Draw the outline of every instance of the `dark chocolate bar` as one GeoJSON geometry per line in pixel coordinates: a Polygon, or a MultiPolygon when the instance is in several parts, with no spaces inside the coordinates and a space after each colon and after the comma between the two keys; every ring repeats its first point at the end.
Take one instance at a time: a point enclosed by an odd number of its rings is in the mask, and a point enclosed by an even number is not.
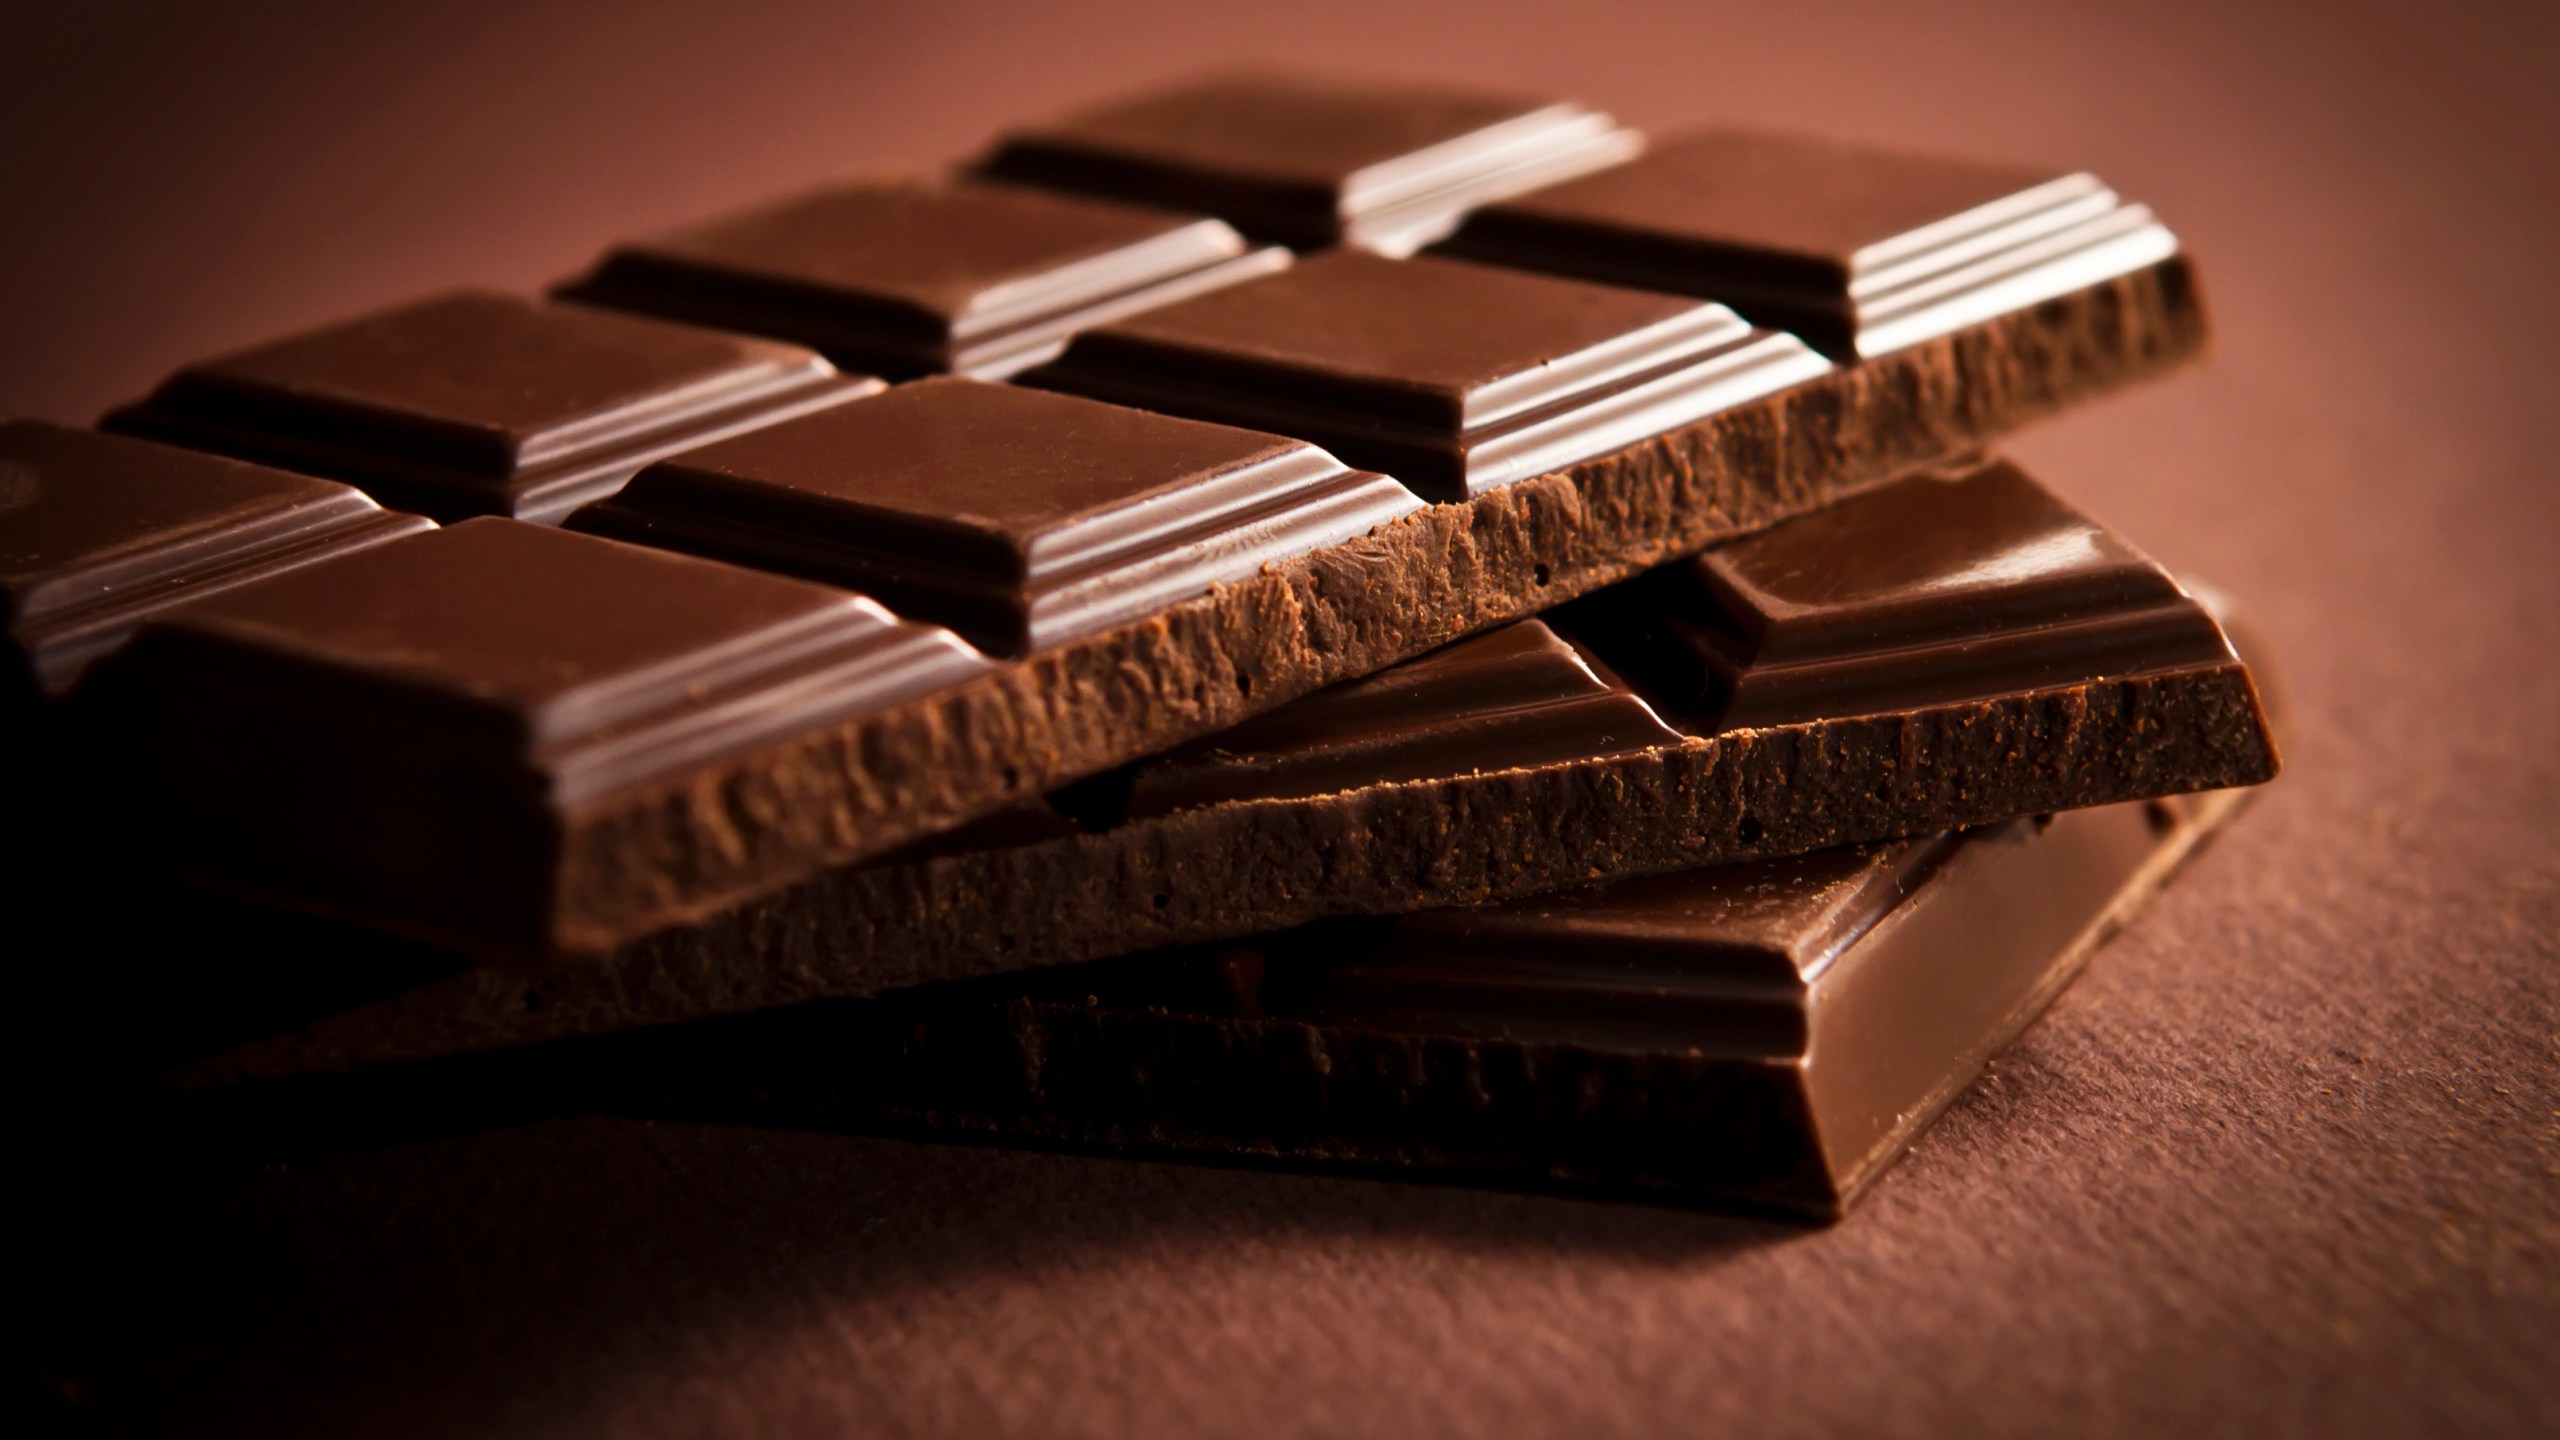
{"type": "MultiPolygon", "coordinates": [[[[1345,252],[1088,332],[1037,374],[1062,389],[1139,353],[1128,395],[1144,408],[1194,411],[1185,398],[1211,382],[1258,420],[1362,468],[1373,443],[1417,484],[1463,500],[1338,538],[1358,515],[1388,513],[1385,484],[1304,452],[1266,473],[1271,505],[1186,514],[1203,532],[1159,553],[1153,517],[1187,510],[1191,499],[1143,500],[1162,461],[1128,456],[1109,492],[1075,493],[1072,467],[1029,465],[965,428],[936,443],[941,477],[889,474],[816,438],[864,429],[861,406],[922,404],[905,396],[856,397],[867,384],[800,349],[571,306],[457,296],[185,372],[119,421],[347,476],[457,512],[473,507],[555,516],[578,496],[601,497],[646,456],[695,451],[748,428],[765,432],[741,449],[720,449],[723,471],[687,460],[591,523],[713,553],[877,586],[906,621],[955,621],[1018,659],[932,692],[777,707],[775,727],[751,750],[697,747],[692,768],[550,806],[550,829],[499,911],[402,883],[338,884],[350,862],[272,867],[219,834],[224,806],[173,793],[168,806],[210,827],[159,851],[181,874],[484,950],[608,949],[1209,733],[1327,684],[1367,673],[1977,445],[2008,425],[2193,355],[2204,335],[2179,259],[1853,366],[1694,301],[1429,259],[1407,263],[1345,252]],[[972,475],[1001,472],[1069,488],[993,516],[962,512],[972,475]],[[870,521],[898,513],[878,534],[934,538],[922,569],[863,536],[870,521]],[[1115,333],[1181,335],[1208,316],[1204,345],[1150,346],[1115,333]],[[1038,514],[1082,517],[1040,550],[1038,514]]],[[[204,742],[159,742],[200,722],[187,705],[105,716],[94,726],[123,831],[164,812],[152,788],[219,791],[221,783],[153,757],[204,742]]],[[[377,829],[378,816],[319,814],[314,836],[377,829]]],[[[594,602],[560,589],[519,592],[525,604],[574,610],[594,602]]],[[[187,693],[138,671],[130,696],[187,693]]],[[[602,656],[551,657],[573,667],[610,666],[602,656]]],[[[233,643],[224,664],[266,662],[233,643]]]]}
{"type": "Polygon", "coordinates": [[[948,371],[995,378],[1050,357],[1074,330],[1285,266],[1285,251],[1253,249],[1226,223],[966,178],[862,181],[812,193],[742,215],[615,249],[593,271],[557,292],[566,298],[779,339],[810,347],[849,369],[901,379],[948,371]]]}
{"type": "Polygon", "coordinates": [[[2094,176],[1935,158],[1815,139],[1742,132],[1710,132],[1657,142],[1637,161],[1479,209],[1435,253],[1719,300],[1760,325],[1791,331],[1843,361],[1882,355],[2171,261],[2178,241],[2145,207],[2125,202],[2094,176]]]}
{"type": "Polygon", "coordinates": [[[1622,160],[1637,151],[1641,141],[1606,115],[1566,102],[1446,88],[1369,85],[1266,72],[1214,77],[1107,104],[1008,137],[981,165],[987,174],[1148,205],[1218,215],[1254,237],[1307,249],[1346,244],[1404,254],[1444,234],[1468,208],[1622,160]]]}
{"type": "Polygon", "coordinates": [[[1223,1160],[1258,1160],[1765,1209],[1827,1220],[1843,1214],[2239,802],[2231,791],[2006,821],[1986,828],[1626,881],[1479,910],[1440,910],[1373,927],[1322,926],[1258,940],[799,1008],[668,1031],[649,1052],[658,1080],[721,1119],[863,1127],[1223,1160]]]}
{"type": "Polygon", "coordinates": [[[1024,375],[1025,383],[1178,414],[1304,436],[1356,464],[1391,473],[1431,499],[1452,502],[1621,451],[1825,374],[1831,366],[1792,336],[1755,330],[1724,307],[1668,295],[1431,259],[1403,260],[1345,250],[1313,258],[1289,270],[1081,335],[1059,360],[1024,375]]]}
{"type": "Polygon", "coordinates": [[[599,310],[478,292],[457,292],[189,367],[141,402],[106,418],[108,428],[346,481],[395,506],[447,520],[490,514],[549,521],[616,489],[643,465],[662,456],[878,389],[876,379],[841,375],[820,356],[795,347],[599,310]]]}
{"type": "Polygon", "coordinates": [[[182,450],[32,421],[0,422],[0,613],[10,644],[8,689],[29,696],[59,697],[94,659],[121,644],[144,619],[184,601],[433,526],[421,517],[385,512],[367,496],[345,485],[182,450]]]}
{"type": "Polygon", "coordinates": [[[1527,621],[1306,699],[1214,738],[1073,787],[992,821],[581,964],[531,975],[486,969],[445,978],[225,1056],[210,1078],[340,1069],[580,1035],[1244,934],[1334,916],[1483,903],[1582,883],[2264,780],[2277,762],[2249,676],[2210,615],[2119,540],[2004,464],[1956,476],[1909,479],[1527,621]],[[1853,657],[1859,685],[1789,687],[1812,711],[1741,710],[1728,701],[1760,694],[1752,661],[1726,672],[1728,637],[1753,632],[1872,637],[1853,657]],[[1949,631],[1944,595],[2003,618],[1998,635],[1949,631]],[[1884,576],[1826,588],[1820,576],[1884,576]]]}

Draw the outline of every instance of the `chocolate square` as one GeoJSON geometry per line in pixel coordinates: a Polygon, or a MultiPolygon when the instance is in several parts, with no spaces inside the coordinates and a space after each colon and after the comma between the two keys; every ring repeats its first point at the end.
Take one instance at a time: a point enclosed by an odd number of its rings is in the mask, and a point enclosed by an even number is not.
{"type": "Polygon", "coordinates": [[[956,628],[1001,654],[1043,649],[1120,624],[1420,509],[1422,502],[1391,479],[1355,471],[1306,442],[965,378],[933,378],[667,461],[644,472],[616,499],[578,514],[576,527],[861,588],[911,616],[956,628]]]}
{"type": "Polygon", "coordinates": [[[873,379],[842,376],[823,358],[796,347],[583,307],[462,290],[185,368],[140,403],[107,417],[113,429],[347,481],[390,503],[448,520],[480,513],[548,521],[611,491],[652,459],[879,388],[873,379]]]}
{"type": "Polygon", "coordinates": [[[1569,607],[1557,620],[1673,712],[1711,729],[1744,729],[1888,711],[2117,677],[2230,665],[2234,655],[2217,622],[2156,563],[2004,461],[1963,472],[1914,476],[1715,549],[1569,607]]]}
{"type": "Polygon", "coordinates": [[[1708,132],[1657,143],[1632,162],[1479,210],[1434,252],[1719,300],[1761,325],[1794,332],[1841,361],[1884,354],[2142,269],[2176,254],[2179,242],[2143,207],[2125,202],[2094,176],[1945,159],[1830,141],[1744,132],[1708,132]]]}
{"type": "Polygon", "coordinates": [[[1608,116],[1575,104],[1453,88],[1369,85],[1274,73],[1243,73],[1212,77],[1090,109],[1007,138],[983,166],[991,174],[1136,202],[1217,215],[1255,237],[1306,249],[1346,244],[1403,255],[1445,234],[1467,208],[1625,159],[1640,142],[1608,116]]]}
{"type": "Polygon", "coordinates": [[[119,644],[148,616],[192,598],[432,526],[422,517],[385,512],[362,493],[341,484],[173,448],[33,421],[0,423],[0,615],[28,689],[58,696],[92,660],[119,644]]]}
{"type": "Polygon", "coordinates": [[[945,631],[903,623],[863,597],[762,573],[510,520],[486,518],[400,539],[220,594],[165,617],[96,669],[80,694],[93,781],[119,800],[103,812],[156,817],[128,838],[177,873],[249,890],[278,874],[375,918],[543,945],[567,818],[584,805],[683,779],[706,764],[981,675],[989,662],[945,631]]]}
{"type": "Polygon", "coordinates": [[[1391,474],[1433,500],[1455,501],[1636,444],[1825,372],[1829,364],[1791,337],[1756,331],[1724,307],[1680,297],[1437,259],[1400,260],[1346,250],[1079,336],[1058,360],[1022,376],[1023,382],[1138,406],[1303,437],[1361,466],[1391,474]]]}
{"type": "Polygon", "coordinates": [[[897,379],[954,371],[995,379],[1050,357],[1073,331],[1286,265],[1283,251],[1254,251],[1224,222],[965,178],[880,179],[831,188],[615,250],[591,273],[560,290],[566,298],[790,341],[820,351],[842,366],[897,379]]]}

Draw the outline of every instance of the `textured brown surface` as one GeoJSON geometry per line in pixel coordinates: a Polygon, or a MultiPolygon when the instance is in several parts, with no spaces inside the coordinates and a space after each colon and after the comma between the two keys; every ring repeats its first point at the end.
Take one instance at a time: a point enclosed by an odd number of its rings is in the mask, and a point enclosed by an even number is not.
{"type": "Polygon", "coordinates": [[[1843,1226],[1817,1233],[1641,1207],[783,1133],[581,1120],[81,1191],[23,1190],[7,1288],[25,1397],[99,1417],[274,1434],[1121,1433],[1491,1435],[2528,1435],[2560,1429],[2560,841],[2560,601],[2549,394],[2556,40],[2550,8],[2423,16],[2360,6],[1798,11],[1690,6],[1490,22],[1479,7],[1310,6],[1261,17],[1172,5],[1010,13],[967,4],[811,12],[797,28],[637,11],[609,31],[584,7],[255,8],[250,21],[63,5],[2,48],[0,187],[33,223],[0,228],[1,405],[82,416],[184,359],[468,277],[529,285],[574,268],[596,243],[795,188],[826,168],[959,154],[1011,114],[1041,112],[1239,51],[1404,57],[1447,78],[1560,87],[1646,124],[1748,120],[2092,169],[2156,206],[2213,263],[2221,362],[2028,437],[2022,458],[2167,563],[2237,589],[2279,646],[2301,718],[2286,777],[2151,908],[1843,1226]]]}

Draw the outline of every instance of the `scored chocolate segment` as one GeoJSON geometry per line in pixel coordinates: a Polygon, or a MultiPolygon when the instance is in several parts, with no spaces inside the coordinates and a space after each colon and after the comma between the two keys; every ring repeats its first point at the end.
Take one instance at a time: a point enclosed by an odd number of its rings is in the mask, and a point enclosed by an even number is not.
{"type": "Polygon", "coordinates": [[[1370,786],[1622,754],[1681,742],[1643,700],[1538,621],[1524,621],[1299,701],[1198,744],[1131,767],[1127,816],[1135,819],[1228,800],[1268,800],[1320,795],[1370,786]]]}
{"type": "Polygon", "coordinates": [[[2178,240],[2144,207],[2127,203],[2092,175],[1955,161],[1819,140],[1738,132],[1711,132],[1660,142],[1631,163],[1479,210],[1435,252],[1719,300],[1761,325],[1792,331],[1841,360],[1884,354],[2143,269],[2177,253],[2178,240]]]}
{"type": "Polygon", "coordinates": [[[982,166],[990,174],[1091,194],[1221,216],[1253,236],[1307,249],[1346,243],[1400,255],[1445,234],[1466,208],[1624,160],[1641,142],[1607,115],[1569,103],[1461,90],[1369,85],[1265,73],[1215,77],[1094,108],[1008,137],[982,166]]]}
{"type": "Polygon", "coordinates": [[[842,366],[896,378],[954,371],[995,378],[1050,357],[1074,330],[1286,266],[1284,250],[1253,250],[1224,222],[958,177],[875,181],[836,187],[613,251],[594,271],[559,291],[566,298],[785,340],[817,349],[842,366]]]}
{"type": "Polygon", "coordinates": [[[1633,445],[1822,374],[1830,365],[1793,337],[1754,330],[1724,307],[1676,297],[1441,260],[1399,260],[1349,250],[1080,335],[1055,362],[1023,374],[1023,383],[1305,438],[1358,465],[1388,473],[1434,500],[1459,500],[1633,445]]]}
{"type": "Polygon", "coordinates": [[[360,492],[340,484],[173,448],[31,421],[0,423],[0,615],[28,690],[59,696],[95,658],[120,644],[151,614],[225,588],[434,526],[422,517],[386,512],[360,492]]]}
{"type": "Polygon", "coordinates": [[[1220,1159],[1252,1158],[1777,1209],[1827,1220],[1843,1213],[2235,807],[2226,792],[2181,804],[2124,804],[1783,860],[1687,871],[1469,911],[1425,913],[1386,927],[1325,926],[1238,942],[773,1013],[669,1032],[640,1054],[699,1114],[922,1130],[1220,1159]]]}
{"type": "Polygon", "coordinates": [[[701,764],[983,674],[989,662],[945,631],[903,623],[858,595],[506,519],[482,519],[398,540],[220,594],[170,615],[97,667],[77,697],[109,817],[137,820],[125,837],[178,875],[256,894],[289,884],[289,898],[428,929],[542,944],[565,815],[604,796],[686,776],[701,764]]]}
{"type": "Polygon", "coordinates": [[[684,455],[646,470],[618,497],[578,514],[576,527],[857,587],[911,616],[949,626],[1004,654],[1044,649],[1147,614],[1419,510],[1424,503],[1395,481],[1351,469],[1305,442],[969,379],[946,377],[913,382],[880,395],[684,455]]]}
{"type": "Polygon", "coordinates": [[[464,290],[186,368],[141,402],[108,416],[107,428],[343,480],[392,503],[447,520],[486,513],[547,522],[616,488],[636,470],[660,456],[878,389],[877,380],[840,375],[825,359],[796,347],[581,307],[464,290]]]}
{"type": "Polygon", "coordinates": [[[1557,623],[1616,664],[1673,714],[1710,728],[1742,729],[1910,708],[2091,680],[2228,664],[2235,658],[2218,624],[2160,566],[2008,463],[1996,461],[1962,473],[1918,475],[1795,519],[1566,607],[1557,623]]]}

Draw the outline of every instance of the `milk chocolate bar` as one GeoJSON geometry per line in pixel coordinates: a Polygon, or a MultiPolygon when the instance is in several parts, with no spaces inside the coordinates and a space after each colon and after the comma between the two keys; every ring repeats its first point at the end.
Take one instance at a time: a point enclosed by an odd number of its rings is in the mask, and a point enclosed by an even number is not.
{"type": "Polygon", "coordinates": [[[446,520],[489,514],[550,521],[617,488],[653,459],[879,389],[872,377],[840,375],[825,359],[804,349],[656,320],[463,290],[182,369],[141,402],[106,417],[105,428],[345,481],[394,506],[446,520]]]}
{"type": "Polygon", "coordinates": [[[1331,925],[1240,942],[779,1011],[670,1031],[650,1053],[661,1084],[693,1090],[699,1111],[730,1120],[859,1127],[1225,1161],[1257,1161],[1742,1207],[1830,1220],[1842,1215],[2238,804],[2230,791],[2008,820],[1989,827],[1613,883],[1484,909],[1435,911],[1377,925],[1331,925]]]}
{"type": "Polygon", "coordinates": [[[1286,266],[1286,252],[1253,248],[1225,222],[956,176],[855,181],[614,250],[593,271],[556,292],[565,298],[778,339],[809,347],[852,370],[902,379],[945,372],[997,378],[1050,357],[1075,330],[1286,266]]]}
{"type": "Polygon", "coordinates": [[[1637,151],[1641,140],[1607,115],[1567,102],[1446,87],[1369,85],[1273,72],[1248,72],[1213,77],[1098,106],[1007,137],[981,165],[986,174],[1135,203],[1219,215],[1252,236],[1303,249],[1347,244],[1400,255],[1440,237],[1471,207],[1622,160],[1637,151]]]}
{"type": "Polygon", "coordinates": [[[1235,936],[1335,916],[1484,903],[1584,883],[2264,780],[2277,762],[2251,679],[2211,616],[2153,564],[2005,463],[1912,478],[1368,678],[1310,696],[1222,734],[1068,789],[872,864],[835,872],[703,924],[651,937],[594,962],[531,974],[484,968],[434,979],[225,1055],[207,1078],[358,1068],[1235,936]]]}

